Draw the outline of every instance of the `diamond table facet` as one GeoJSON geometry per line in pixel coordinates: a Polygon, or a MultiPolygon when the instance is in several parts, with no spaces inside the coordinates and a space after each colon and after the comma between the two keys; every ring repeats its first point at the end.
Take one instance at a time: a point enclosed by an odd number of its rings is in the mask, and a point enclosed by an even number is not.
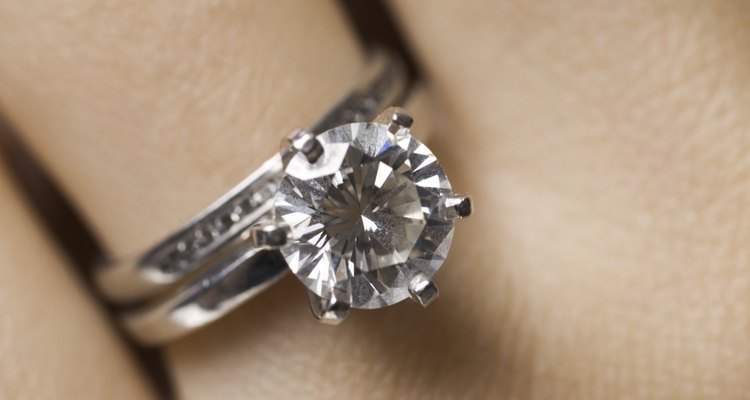
{"type": "Polygon", "coordinates": [[[377,308],[390,305],[409,297],[409,282],[419,273],[426,277],[432,277],[444,261],[451,243],[454,221],[443,216],[444,199],[452,194],[450,183],[435,157],[427,147],[412,136],[406,127],[391,133],[383,123],[355,123],[337,127],[322,133],[316,137],[323,151],[313,162],[300,151],[286,161],[285,173],[276,195],[275,212],[277,221],[290,227],[291,241],[280,249],[290,268],[309,290],[323,298],[345,296],[354,308],[377,308]]]}

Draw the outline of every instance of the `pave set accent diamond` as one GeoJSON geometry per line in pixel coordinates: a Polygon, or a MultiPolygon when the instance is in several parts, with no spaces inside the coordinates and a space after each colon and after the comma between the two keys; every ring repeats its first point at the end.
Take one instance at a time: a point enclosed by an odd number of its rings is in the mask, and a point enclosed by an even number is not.
{"type": "Polygon", "coordinates": [[[273,198],[277,188],[276,180],[278,174],[269,174],[263,179],[259,179],[256,183],[233,195],[232,198],[211,211],[209,216],[201,218],[201,223],[190,226],[190,228],[177,233],[169,245],[161,248],[159,254],[150,254],[145,256],[159,259],[158,270],[165,275],[176,274],[190,269],[197,263],[214,251],[215,244],[226,238],[238,235],[245,230],[262,215],[269,213],[273,204],[273,198]]]}

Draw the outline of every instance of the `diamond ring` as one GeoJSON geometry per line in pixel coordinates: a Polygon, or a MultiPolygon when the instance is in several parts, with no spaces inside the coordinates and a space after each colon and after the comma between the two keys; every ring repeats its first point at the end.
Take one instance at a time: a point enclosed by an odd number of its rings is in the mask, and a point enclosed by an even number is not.
{"type": "Polygon", "coordinates": [[[313,314],[324,323],[336,324],[342,321],[353,307],[367,309],[385,307],[409,298],[426,307],[439,294],[432,278],[448,255],[456,220],[472,214],[471,197],[454,193],[443,169],[431,151],[411,134],[412,116],[403,108],[385,106],[406,100],[407,85],[403,68],[395,58],[382,54],[375,58],[363,81],[326,116],[310,129],[298,130],[288,136],[288,142],[278,154],[180,230],[137,258],[108,263],[98,270],[97,281],[104,294],[114,301],[144,303],[123,313],[124,326],[143,344],[158,344],[180,337],[217,319],[259,293],[290,271],[306,286],[313,314]]]}

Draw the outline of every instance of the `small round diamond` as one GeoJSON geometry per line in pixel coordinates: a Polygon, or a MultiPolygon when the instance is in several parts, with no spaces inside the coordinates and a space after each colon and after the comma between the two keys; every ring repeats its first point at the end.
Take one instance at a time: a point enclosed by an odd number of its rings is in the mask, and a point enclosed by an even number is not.
{"type": "Polygon", "coordinates": [[[390,305],[409,297],[409,281],[419,272],[430,278],[444,261],[451,243],[454,223],[452,219],[441,217],[442,200],[453,192],[441,166],[428,148],[409,134],[404,127],[393,135],[386,125],[378,123],[353,123],[328,130],[317,137],[323,148],[323,155],[311,164],[303,154],[297,152],[288,162],[276,196],[275,209],[277,221],[289,225],[293,241],[281,250],[290,268],[309,290],[324,298],[340,293],[350,294],[352,308],[377,308],[390,305]]]}

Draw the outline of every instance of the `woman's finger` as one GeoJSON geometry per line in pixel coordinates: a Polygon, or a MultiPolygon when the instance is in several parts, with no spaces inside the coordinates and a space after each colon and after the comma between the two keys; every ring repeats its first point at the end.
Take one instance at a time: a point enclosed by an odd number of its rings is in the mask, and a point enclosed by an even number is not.
{"type": "Polygon", "coordinates": [[[432,373],[431,382],[446,389],[462,385],[514,398],[740,398],[750,391],[750,266],[748,262],[750,179],[748,128],[750,124],[750,70],[747,50],[750,44],[750,8],[742,2],[669,1],[539,2],[429,2],[390,2],[442,99],[453,134],[444,136],[442,150],[456,161],[447,167],[462,174],[475,197],[479,217],[466,222],[474,236],[457,235],[452,258],[465,264],[445,271],[445,281],[462,282],[455,300],[473,304],[475,336],[481,338],[462,347],[445,345],[444,356],[474,358],[466,367],[432,373]]]}
{"type": "Polygon", "coordinates": [[[278,149],[281,138],[293,128],[311,123],[345,92],[362,65],[358,47],[333,3],[290,2],[178,1],[93,2],[75,0],[63,9],[46,1],[25,2],[0,5],[0,46],[4,62],[0,63],[0,105],[96,230],[113,256],[133,255],[166,236],[252,171],[278,149]]]}
{"type": "MultiPolygon", "coordinates": [[[[135,254],[175,230],[277,152],[280,140],[294,128],[307,126],[319,117],[346,92],[363,67],[360,50],[344,16],[335,2],[136,1],[127,3],[72,1],[63,9],[47,2],[34,0],[23,4],[0,4],[0,54],[14,62],[0,62],[0,104],[115,257],[135,254]]],[[[335,339],[356,346],[357,335],[333,332],[312,322],[303,287],[289,279],[242,310],[169,348],[168,359],[178,391],[186,398],[224,398],[271,397],[288,398],[327,378],[330,351],[319,344],[335,339]],[[301,356],[311,368],[286,368],[301,356]]],[[[341,390],[358,391],[378,384],[378,377],[360,370],[361,379],[352,380],[341,390]]]]}
{"type": "Polygon", "coordinates": [[[24,203],[20,194],[10,183],[4,163],[0,160],[0,265],[0,392],[0,398],[13,399],[27,398],[42,399],[60,398],[95,399],[152,399],[153,392],[146,378],[137,367],[105,318],[102,307],[98,306],[87,293],[82,283],[75,279],[61,252],[57,250],[24,203]]]}

